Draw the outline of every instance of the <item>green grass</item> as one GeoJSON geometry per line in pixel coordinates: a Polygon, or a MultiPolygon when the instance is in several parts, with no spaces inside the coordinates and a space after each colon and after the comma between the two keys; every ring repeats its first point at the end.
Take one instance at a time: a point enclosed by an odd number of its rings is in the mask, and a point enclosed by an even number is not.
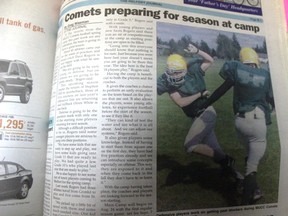
{"type": "MultiPolygon", "coordinates": [[[[157,205],[158,211],[210,208],[233,206],[237,205],[240,199],[235,190],[235,182],[230,179],[221,178],[219,167],[211,160],[198,155],[190,154],[186,153],[183,146],[185,138],[191,124],[191,119],[187,118],[182,111],[171,100],[167,94],[158,96],[157,125],[158,142],[157,145],[158,155],[157,172],[157,205]]],[[[266,152],[259,166],[257,177],[259,185],[265,194],[263,198],[256,203],[276,203],[278,199],[279,169],[280,159],[280,144],[277,126],[276,115],[272,115],[273,124],[268,126],[267,139],[268,140],[266,152]]],[[[236,168],[243,173],[244,171],[244,160],[245,154],[243,146],[239,145],[234,126],[234,117],[232,107],[232,90],[230,90],[214,104],[218,116],[215,131],[223,150],[236,159],[236,168]]],[[[207,72],[205,77],[208,90],[212,92],[223,82],[218,73],[224,61],[218,59],[207,72]]],[[[159,74],[164,71],[166,57],[159,57],[158,72],[159,74]]]]}

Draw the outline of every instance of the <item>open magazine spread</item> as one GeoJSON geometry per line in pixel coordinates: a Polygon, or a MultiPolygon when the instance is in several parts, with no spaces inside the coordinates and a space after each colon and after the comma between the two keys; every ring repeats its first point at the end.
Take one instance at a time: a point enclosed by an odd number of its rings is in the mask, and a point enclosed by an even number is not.
{"type": "Polygon", "coordinates": [[[0,216],[68,216],[77,215],[126,216],[235,215],[272,216],[287,215],[287,167],[286,126],[288,122],[286,99],[288,94],[286,37],[283,7],[282,2],[265,0],[173,0],[169,1],[107,0],[67,0],[62,2],[55,0],[29,1],[2,0],[0,4],[0,37],[1,41],[0,62],[0,216]]]}

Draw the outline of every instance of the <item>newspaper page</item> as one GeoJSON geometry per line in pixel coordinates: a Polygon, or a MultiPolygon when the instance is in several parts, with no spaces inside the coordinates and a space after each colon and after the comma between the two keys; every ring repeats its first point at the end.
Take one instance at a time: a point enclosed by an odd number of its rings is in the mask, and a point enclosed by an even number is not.
{"type": "Polygon", "coordinates": [[[287,77],[282,59],[282,47],[277,41],[280,34],[279,9],[278,2],[245,0],[195,0],[175,1],[118,0],[98,1],[66,0],[62,6],[60,15],[51,102],[45,185],[44,215],[112,215],[167,216],[194,215],[243,215],[268,216],[285,215],[285,182],[284,159],[287,151],[284,143],[287,139],[285,131],[287,106],[282,99],[287,97],[287,77]],[[228,77],[221,93],[213,93],[228,77]],[[200,108],[215,98],[213,106],[200,108]],[[272,93],[271,82],[273,87],[274,99],[272,93]]]}
{"type": "Polygon", "coordinates": [[[56,1],[39,1],[35,0],[27,1],[2,0],[0,4],[0,39],[1,43],[0,58],[0,212],[1,216],[18,216],[33,215],[37,216],[42,215],[43,210],[44,180],[46,157],[47,131],[49,112],[51,85],[52,81],[55,49],[57,34],[57,24],[60,6],[56,1]]]}

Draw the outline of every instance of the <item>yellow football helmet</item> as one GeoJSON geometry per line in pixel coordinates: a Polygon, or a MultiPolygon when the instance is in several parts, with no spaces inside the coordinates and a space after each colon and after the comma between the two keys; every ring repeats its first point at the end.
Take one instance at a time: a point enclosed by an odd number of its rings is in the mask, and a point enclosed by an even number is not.
{"type": "Polygon", "coordinates": [[[241,49],[239,54],[240,60],[243,64],[254,64],[259,68],[260,66],[258,54],[256,53],[254,49],[247,47],[245,47],[241,49]]]}
{"type": "Polygon", "coordinates": [[[165,73],[167,76],[167,78],[168,82],[175,86],[179,86],[180,85],[185,81],[184,78],[187,72],[187,64],[185,60],[181,55],[177,54],[171,54],[167,59],[167,65],[165,73]]]}

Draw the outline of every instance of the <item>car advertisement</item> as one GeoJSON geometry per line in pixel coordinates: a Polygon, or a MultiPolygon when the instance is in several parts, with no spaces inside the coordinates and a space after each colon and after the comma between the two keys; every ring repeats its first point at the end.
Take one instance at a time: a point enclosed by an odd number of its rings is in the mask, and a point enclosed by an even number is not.
{"type": "Polygon", "coordinates": [[[33,0],[29,1],[2,0],[0,10],[0,39],[1,43],[0,60],[0,200],[1,216],[26,215],[42,215],[43,211],[45,168],[47,144],[48,119],[50,106],[50,99],[54,62],[55,48],[57,33],[57,14],[59,10],[55,1],[46,0],[42,1],[33,0]],[[50,15],[55,14],[55,17],[50,15]]]}

